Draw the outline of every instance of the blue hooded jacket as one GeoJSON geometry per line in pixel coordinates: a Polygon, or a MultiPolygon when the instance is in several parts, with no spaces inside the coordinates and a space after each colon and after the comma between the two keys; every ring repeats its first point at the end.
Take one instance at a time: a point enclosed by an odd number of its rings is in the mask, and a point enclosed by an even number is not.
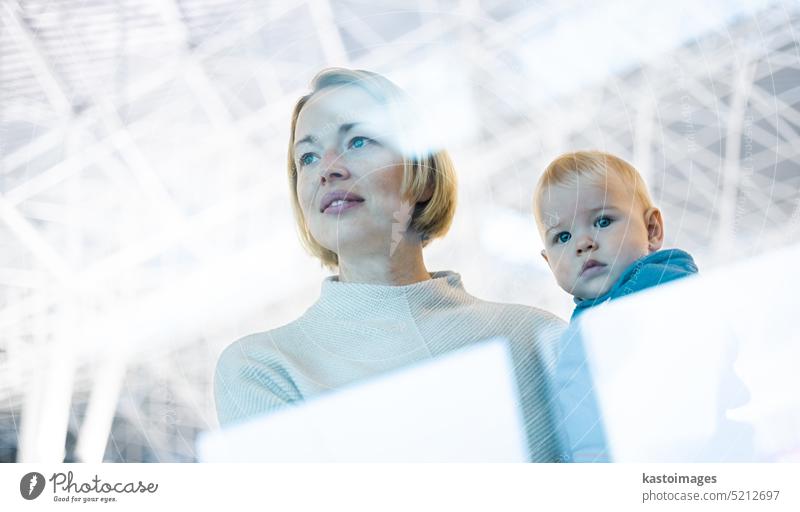
{"type": "Polygon", "coordinates": [[[561,339],[554,378],[554,394],[559,406],[556,411],[562,443],[562,460],[572,462],[609,462],[611,458],[607,445],[606,436],[599,405],[594,392],[594,383],[587,362],[579,324],[576,320],[579,314],[601,303],[670,281],[697,273],[697,268],[691,256],[682,250],[672,249],[655,252],[639,259],[628,267],[608,292],[597,298],[585,300],[577,299],[570,326],[561,339]]]}
{"type": "Polygon", "coordinates": [[[581,299],[575,298],[576,307],[572,315],[571,320],[575,319],[579,314],[588,309],[609,300],[618,298],[638,291],[697,273],[698,269],[691,255],[681,249],[669,249],[652,253],[637,260],[626,269],[617,281],[605,294],[593,299],[581,299]]]}

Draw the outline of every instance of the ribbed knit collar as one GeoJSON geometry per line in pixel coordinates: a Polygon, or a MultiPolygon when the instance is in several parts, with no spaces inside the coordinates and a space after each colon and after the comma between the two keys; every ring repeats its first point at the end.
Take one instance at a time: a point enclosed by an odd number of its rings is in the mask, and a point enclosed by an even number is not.
{"type": "Polygon", "coordinates": [[[388,301],[401,301],[409,303],[414,308],[423,310],[434,307],[467,303],[476,300],[465,291],[459,274],[452,271],[439,271],[430,273],[431,279],[407,285],[394,286],[390,285],[340,282],[337,276],[328,277],[323,281],[319,299],[312,309],[320,309],[330,313],[340,313],[344,311],[355,314],[359,310],[370,315],[370,309],[380,303],[388,301]]]}
{"type": "Polygon", "coordinates": [[[451,271],[431,272],[431,279],[412,284],[399,286],[340,282],[335,276],[323,280],[320,297],[297,322],[305,336],[329,355],[344,358],[348,363],[368,361],[391,365],[396,364],[396,358],[419,358],[418,352],[430,353],[426,341],[430,336],[439,337],[444,336],[441,324],[435,323],[437,332],[433,333],[425,330],[430,321],[480,302],[464,290],[459,274],[451,271]]]}

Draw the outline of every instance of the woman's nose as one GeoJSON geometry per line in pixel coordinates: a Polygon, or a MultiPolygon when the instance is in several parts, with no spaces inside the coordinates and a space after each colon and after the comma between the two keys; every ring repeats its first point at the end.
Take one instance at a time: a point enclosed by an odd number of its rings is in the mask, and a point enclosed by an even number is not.
{"type": "Polygon", "coordinates": [[[350,174],[342,159],[342,155],[332,150],[325,153],[322,164],[322,171],[320,174],[321,184],[332,181],[349,178],[350,174]]]}

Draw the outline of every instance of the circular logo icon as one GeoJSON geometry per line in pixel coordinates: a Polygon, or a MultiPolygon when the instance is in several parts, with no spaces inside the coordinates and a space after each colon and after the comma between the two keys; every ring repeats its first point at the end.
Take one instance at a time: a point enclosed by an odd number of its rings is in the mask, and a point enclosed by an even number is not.
{"type": "Polygon", "coordinates": [[[20,482],[20,492],[23,498],[30,500],[36,499],[42,492],[45,486],[45,477],[40,473],[34,471],[23,476],[20,482]]]}

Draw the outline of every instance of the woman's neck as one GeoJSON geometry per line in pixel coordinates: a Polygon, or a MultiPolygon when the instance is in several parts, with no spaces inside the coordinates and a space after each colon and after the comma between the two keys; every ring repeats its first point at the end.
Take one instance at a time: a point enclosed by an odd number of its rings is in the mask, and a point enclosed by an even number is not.
{"type": "Polygon", "coordinates": [[[431,279],[423,260],[421,243],[417,240],[408,240],[412,237],[403,237],[393,250],[381,251],[377,253],[351,254],[339,253],[339,281],[344,282],[377,284],[399,286],[411,284],[431,279]]]}

